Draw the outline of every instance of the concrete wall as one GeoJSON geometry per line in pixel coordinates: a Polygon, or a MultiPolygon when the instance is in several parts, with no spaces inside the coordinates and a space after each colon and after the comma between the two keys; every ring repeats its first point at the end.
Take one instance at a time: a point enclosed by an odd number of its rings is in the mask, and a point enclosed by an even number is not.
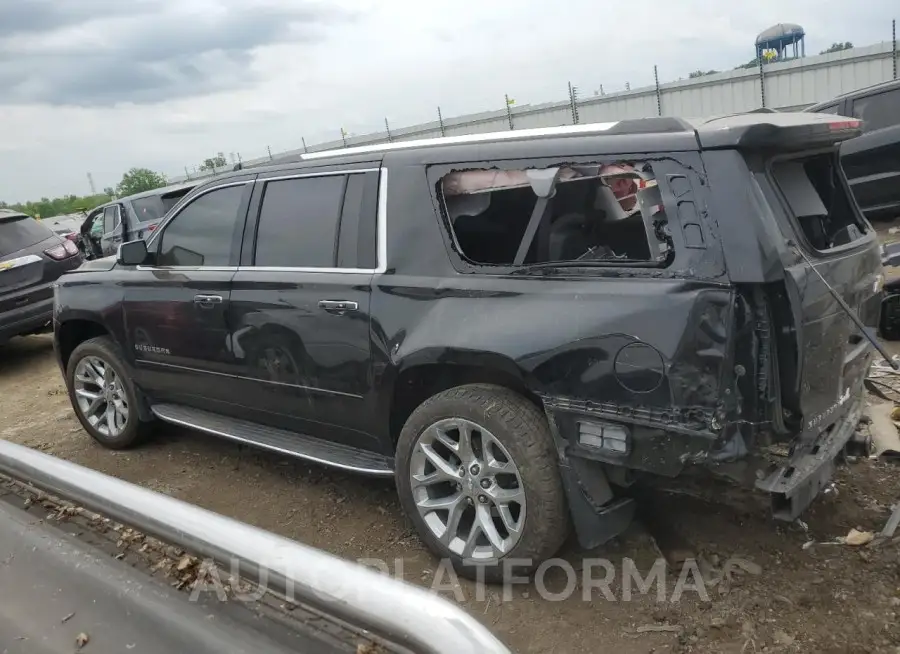
{"type": "MultiPolygon", "coordinates": [[[[844,93],[892,79],[893,75],[892,43],[886,43],[766,65],[762,85],[758,69],[740,69],[697,78],[660,84],[659,108],[664,116],[694,117],[747,111],[763,106],[763,88],[765,96],[765,106],[783,110],[797,110],[844,93]]],[[[653,86],[579,99],[578,110],[580,123],[601,122],[659,115],[656,90],[653,86]]],[[[573,122],[568,100],[560,102],[519,106],[512,109],[512,129],[567,125],[573,122]]],[[[444,135],[448,136],[510,130],[508,113],[501,110],[444,119],[444,135]]],[[[391,130],[393,141],[438,137],[442,136],[440,122],[435,121],[391,130]]],[[[388,142],[386,131],[346,138],[348,146],[388,142]]],[[[344,142],[339,140],[309,146],[309,152],[341,148],[344,142]]],[[[305,151],[301,148],[272,153],[275,158],[300,155],[305,151]]],[[[190,176],[196,180],[231,170],[231,165],[216,172],[190,176]]],[[[268,157],[243,161],[249,165],[267,162],[268,157]]],[[[170,184],[185,181],[184,175],[170,178],[170,184]]]]}

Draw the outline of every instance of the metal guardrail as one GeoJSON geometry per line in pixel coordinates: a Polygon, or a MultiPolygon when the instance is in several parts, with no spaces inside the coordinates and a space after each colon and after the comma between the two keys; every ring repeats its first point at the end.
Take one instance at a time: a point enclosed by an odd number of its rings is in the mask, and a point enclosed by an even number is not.
{"type": "Polygon", "coordinates": [[[352,562],[184,502],[22,446],[0,440],[0,472],[119,521],[201,557],[209,557],[221,564],[238,563],[241,575],[359,627],[380,635],[397,644],[424,654],[509,654],[509,650],[484,626],[459,607],[437,595],[352,562]]]}

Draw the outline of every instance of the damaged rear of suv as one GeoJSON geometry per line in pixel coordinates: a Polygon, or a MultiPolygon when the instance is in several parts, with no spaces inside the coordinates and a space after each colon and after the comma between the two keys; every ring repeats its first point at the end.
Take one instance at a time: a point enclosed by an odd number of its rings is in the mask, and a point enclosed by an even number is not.
{"type": "Polygon", "coordinates": [[[770,494],[776,518],[795,519],[830,479],[834,460],[855,430],[880,307],[881,261],[875,234],[850,196],[838,156],[841,142],[858,134],[859,121],[812,114],[755,113],[694,121],[663,118],[405,142],[303,155],[295,161],[237,171],[197,187],[166,217],[152,238],[123,245],[117,258],[67,276],[58,284],[55,343],[76,413],[92,437],[112,448],[126,447],[154,418],[363,474],[395,476],[402,506],[428,546],[466,573],[498,578],[506,564],[533,568],[556,552],[573,523],[581,545],[594,548],[625,530],[634,514],[631,486],[643,480],[680,482],[698,471],[718,474],[770,494]]]}

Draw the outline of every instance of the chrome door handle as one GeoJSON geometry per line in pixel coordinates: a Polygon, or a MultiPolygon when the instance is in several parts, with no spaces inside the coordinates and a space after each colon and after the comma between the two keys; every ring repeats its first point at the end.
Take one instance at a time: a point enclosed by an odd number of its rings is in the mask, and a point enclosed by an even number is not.
{"type": "Polygon", "coordinates": [[[326,311],[334,313],[342,314],[348,311],[358,311],[358,302],[339,300],[320,300],[318,306],[326,311]]]}
{"type": "Polygon", "coordinates": [[[194,296],[194,303],[202,308],[211,308],[215,305],[220,304],[223,302],[222,296],[216,295],[207,295],[199,294],[194,296]]]}

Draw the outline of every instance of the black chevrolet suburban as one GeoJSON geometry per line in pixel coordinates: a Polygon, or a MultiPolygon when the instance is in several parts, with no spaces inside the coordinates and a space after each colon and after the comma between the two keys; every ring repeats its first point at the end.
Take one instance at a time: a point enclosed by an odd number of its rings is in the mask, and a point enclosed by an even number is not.
{"type": "Polygon", "coordinates": [[[557,551],[572,524],[584,547],[595,547],[622,532],[633,517],[635,482],[671,479],[704,470],[770,494],[776,518],[794,520],[830,480],[835,458],[855,433],[880,305],[882,265],[874,231],[849,194],[838,156],[840,142],[859,133],[859,121],[811,114],[750,113],[695,121],[662,118],[412,141],[304,155],[294,161],[227,174],[198,186],[170,211],[150,239],[125,243],[114,257],[93,261],[59,280],[55,301],[55,347],[75,412],[90,435],[109,448],[135,444],[157,420],[351,471],[394,477],[402,505],[426,545],[466,573],[496,580],[506,566],[531,569],[557,551]]]}

